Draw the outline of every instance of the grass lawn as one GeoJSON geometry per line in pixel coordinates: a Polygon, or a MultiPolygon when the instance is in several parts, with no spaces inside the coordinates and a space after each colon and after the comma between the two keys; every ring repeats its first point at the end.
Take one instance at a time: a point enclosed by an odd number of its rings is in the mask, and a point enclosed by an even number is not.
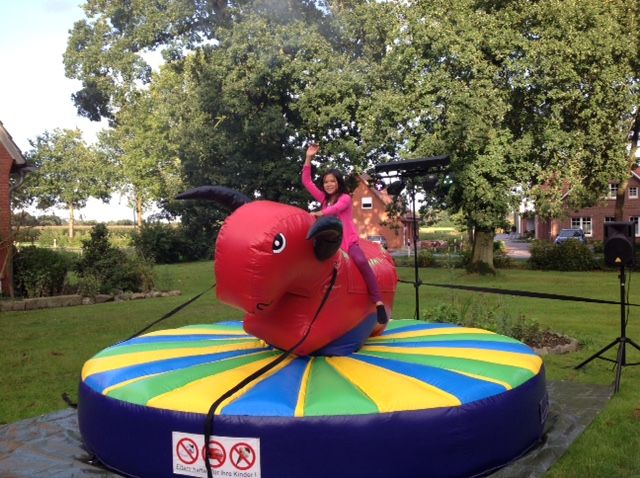
{"type": "MultiPolygon", "coordinates": [[[[212,284],[212,263],[200,263],[157,267],[159,288],[182,290],[183,296],[49,310],[3,313],[0,317],[0,365],[2,372],[0,391],[0,425],[67,407],[60,397],[66,391],[75,400],[79,374],[84,361],[105,347],[125,339],[212,284]]],[[[575,371],[573,367],[618,337],[620,330],[620,306],[545,300],[477,293],[426,286],[420,288],[421,316],[435,304],[444,302],[467,303],[480,301],[488,307],[502,307],[517,315],[522,315],[554,330],[576,338],[584,345],[577,353],[544,357],[548,380],[568,380],[586,383],[611,384],[614,376],[611,363],[600,360],[593,361],[583,370],[575,371]]],[[[640,477],[640,368],[628,366],[623,371],[620,392],[610,400],[605,409],[562,458],[545,476],[550,478],[619,477],[640,477]]],[[[615,300],[619,298],[619,283],[616,272],[563,273],[520,270],[501,271],[494,277],[482,277],[451,269],[423,269],[420,276],[425,283],[448,283],[534,291],[615,300]]],[[[212,290],[173,317],[157,325],[153,329],[165,329],[183,325],[241,318],[241,313],[217,302],[212,290]]],[[[397,318],[413,318],[415,309],[413,285],[400,283],[392,315],[397,318]]],[[[640,308],[631,307],[626,334],[640,344],[640,308]]],[[[640,284],[635,285],[636,277],[630,277],[630,303],[640,303],[640,284]]],[[[629,348],[627,363],[640,362],[640,352],[629,348]]],[[[413,280],[413,269],[399,268],[401,279],[413,280]]]]}

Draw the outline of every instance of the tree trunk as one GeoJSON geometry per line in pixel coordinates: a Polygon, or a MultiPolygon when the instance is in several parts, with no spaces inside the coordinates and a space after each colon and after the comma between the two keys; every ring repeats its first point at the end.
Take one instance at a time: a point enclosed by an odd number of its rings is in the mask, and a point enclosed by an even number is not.
{"type": "Polygon", "coordinates": [[[69,213],[68,238],[73,238],[74,236],[74,225],[75,221],[74,214],[74,208],[72,204],[68,204],[69,213]]]}
{"type": "Polygon", "coordinates": [[[143,225],[143,202],[142,198],[139,194],[137,195],[136,196],[136,202],[137,224],[137,229],[141,229],[143,225]]]}
{"type": "Polygon", "coordinates": [[[475,229],[472,257],[470,263],[466,269],[470,272],[476,272],[482,274],[495,274],[495,269],[493,261],[493,248],[494,236],[495,234],[493,230],[484,231],[475,229]]]}
{"type": "Polygon", "coordinates": [[[469,246],[473,246],[474,242],[474,229],[472,225],[468,223],[467,228],[467,242],[469,246]]]}
{"type": "MultiPolygon", "coordinates": [[[[632,129],[630,150],[628,157],[628,170],[630,173],[636,168],[637,160],[636,156],[638,148],[638,141],[640,137],[640,108],[636,113],[632,129]]],[[[616,196],[615,209],[615,221],[625,221],[624,216],[624,206],[628,184],[630,174],[619,183],[616,196]]]]}

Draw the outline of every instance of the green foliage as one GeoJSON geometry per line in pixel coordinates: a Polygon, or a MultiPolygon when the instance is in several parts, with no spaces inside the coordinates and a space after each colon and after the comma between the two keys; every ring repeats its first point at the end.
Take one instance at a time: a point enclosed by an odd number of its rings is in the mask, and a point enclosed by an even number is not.
{"type": "Polygon", "coordinates": [[[58,295],[64,292],[68,272],[74,267],[75,254],[64,253],[30,246],[21,249],[14,256],[13,260],[15,293],[19,296],[31,298],[58,295]]]}
{"type": "Polygon", "coordinates": [[[477,299],[469,299],[460,303],[439,303],[429,308],[424,315],[424,320],[441,323],[451,323],[472,328],[480,328],[492,331],[502,335],[509,336],[528,344],[539,342],[543,333],[549,330],[540,325],[537,321],[527,318],[522,314],[514,315],[512,311],[502,303],[494,304],[489,304],[487,299],[481,297],[477,299]]]}
{"type": "Polygon", "coordinates": [[[512,264],[511,258],[507,254],[507,250],[506,245],[504,241],[494,241],[493,246],[493,263],[496,268],[509,268],[512,264]]]}
{"type": "Polygon", "coordinates": [[[83,287],[90,288],[95,284],[99,284],[98,293],[111,293],[118,290],[137,292],[150,290],[153,286],[153,280],[151,263],[139,257],[128,254],[112,246],[109,240],[109,232],[105,224],[98,224],[92,228],[89,239],[82,242],[82,258],[78,261],[76,269],[83,287]]]}
{"type": "Polygon", "coordinates": [[[22,227],[17,231],[15,232],[14,237],[14,241],[20,243],[30,243],[32,246],[39,239],[40,235],[40,231],[32,227],[22,227]]]}
{"type": "Polygon", "coordinates": [[[213,243],[210,239],[204,243],[191,239],[182,227],[159,223],[146,224],[138,231],[133,234],[132,239],[135,250],[141,256],[153,261],[158,264],[165,264],[192,261],[211,257],[211,250],[213,243]]]}
{"type": "Polygon", "coordinates": [[[431,251],[427,250],[421,250],[418,255],[418,267],[436,267],[437,263],[434,255],[431,251]]]}
{"type": "Polygon", "coordinates": [[[39,207],[46,208],[57,205],[61,205],[65,207],[79,208],[83,207],[90,196],[107,199],[110,191],[109,185],[108,164],[98,160],[96,154],[82,139],[80,130],[63,130],[57,129],[52,133],[46,132],[37,138],[33,149],[28,156],[28,161],[37,168],[36,172],[30,174],[28,182],[24,185],[38,201],[39,207]]]}
{"type": "Polygon", "coordinates": [[[541,241],[537,240],[532,242],[530,250],[531,255],[527,263],[531,269],[571,271],[586,271],[595,269],[596,265],[592,251],[587,245],[582,244],[578,241],[569,240],[557,245],[549,241],[541,241]]]}
{"type": "Polygon", "coordinates": [[[99,279],[95,275],[91,274],[87,274],[78,278],[77,285],[78,293],[84,297],[94,297],[101,292],[101,285],[99,279]]]}
{"type": "Polygon", "coordinates": [[[590,242],[594,254],[602,254],[604,251],[604,242],[601,240],[594,240],[590,242]]]}
{"type": "Polygon", "coordinates": [[[52,133],[46,132],[39,136],[33,145],[34,149],[27,155],[28,162],[36,167],[36,171],[29,175],[29,179],[24,185],[25,190],[31,197],[36,199],[38,207],[44,209],[58,205],[69,209],[69,223],[74,224],[74,210],[84,207],[89,197],[94,197],[107,200],[111,191],[111,183],[113,179],[113,170],[108,162],[103,160],[97,152],[86,144],[82,138],[80,130],[63,130],[57,129],[52,133]]]}

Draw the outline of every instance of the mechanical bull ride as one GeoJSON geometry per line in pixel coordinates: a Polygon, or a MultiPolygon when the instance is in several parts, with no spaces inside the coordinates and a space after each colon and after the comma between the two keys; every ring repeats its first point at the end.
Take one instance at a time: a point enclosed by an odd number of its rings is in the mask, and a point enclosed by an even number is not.
{"type": "MultiPolygon", "coordinates": [[[[378,325],[361,275],[340,250],[340,224],[324,217],[316,221],[302,209],[266,201],[253,201],[226,188],[203,187],[187,193],[182,197],[214,198],[233,211],[224,224],[217,241],[215,266],[218,298],[246,311],[245,321],[224,321],[151,332],[104,349],[84,364],[79,390],[78,422],[85,446],[103,465],[126,476],[145,477],[184,476],[205,477],[208,462],[212,476],[239,476],[256,478],[459,477],[482,476],[518,458],[539,442],[544,428],[548,407],[542,359],[519,341],[485,330],[417,320],[390,320],[385,329],[378,325]]],[[[397,277],[389,256],[378,246],[363,242],[362,246],[378,278],[386,304],[392,304],[397,277]]]]}
{"type": "MultiPolygon", "coordinates": [[[[179,195],[179,199],[211,199],[233,211],[221,229],[216,243],[215,266],[218,300],[245,310],[244,328],[247,332],[282,350],[289,350],[297,344],[294,352],[298,355],[345,355],[358,350],[369,336],[380,334],[385,327],[376,323],[374,304],[369,299],[366,285],[357,267],[340,247],[342,236],[342,224],[334,217],[322,217],[317,220],[307,212],[299,208],[269,201],[252,201],[245,196],[227,188],[216,186],[204,186],[179,195]]],[[[377,278],[385,304],[393,304],[398,279],[392,258],[381,246],[367,241],[361,241],[361,246],[377,278]]]]}

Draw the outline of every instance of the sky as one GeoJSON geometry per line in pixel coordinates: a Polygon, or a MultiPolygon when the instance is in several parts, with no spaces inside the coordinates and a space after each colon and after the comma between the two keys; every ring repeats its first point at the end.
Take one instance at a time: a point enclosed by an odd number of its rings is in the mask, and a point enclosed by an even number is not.
{"type": "MultiPolygon", "coordinates": [[[[29,140],[34,140],[46,131],[52,131],[57,128],[80,129],[87,143],[95,142],[97,132],[106,126],[77,115],[70,96],[82,86],[79,81],[66,78],[64,74],[63,57],[70,30],[75,22],[85,17],[81,8],[82,0],[3,0],[0,21],[0,121],[24,154],[31,149],[29,140]]],[[[86,207],[77,212],[76,219],[107,221],[121,219],[133,219],[133,210],[127,206],[127,200],[116,195],[108,206],[100,201],[91,199],[86,207]]],[[[30,213],[42,214],[55,212],[59,217],[67,218],[66,210],[49,210],[45,212],[33,209],[30,213]]]]}

